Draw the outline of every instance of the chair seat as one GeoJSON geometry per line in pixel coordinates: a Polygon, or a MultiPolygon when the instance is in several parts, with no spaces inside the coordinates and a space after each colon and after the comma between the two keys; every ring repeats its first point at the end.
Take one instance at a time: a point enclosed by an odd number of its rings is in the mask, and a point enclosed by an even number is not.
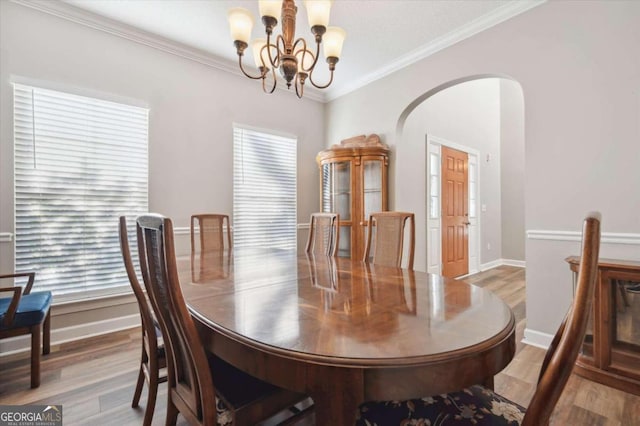
{"type": "Polygon", "coordinates": [[[7,327],[3,325],[5,315],[11,302],[11,298],[0,298],[0,329],[27,327],[38,324],[43,322],[50,306],[52,297],[51,291],[42,291],[40,292],[32,292],[21,297],[11,326],[7,327]]]}
{"type": "MultiPolygon", "coordinates": [[[[220,426],[229,426],[233,425],[234,411],[244,406],[248,406],[252,403],[283,391],[282,389],[247,374],[224,361],[214,355],[208,354],[210,367],[212,373],[212,377],[217,391],[215,398],[217,419],[216,423],[220,426]]],[[[301,396],[291,392],[292,401],[292,405],[300,400],[301,396]]]]}
{"type": "Polygon", "coordinates": [[[209,361],[213,376],[214,386],[219,390],[226,402],[237,408],[248,404],[255,400],[264,396],[281,390],[280,388],[247,374],[228,363],[215,356],[211,355],[209,361]]]}
{"type": "Polygon", "coordinates": [[[477,385],[453,393],[403,401],[366,402],[360,406],[356,426],[363,426],[427,425],[438,426],[454,425],[458,426],[469,425],[482,426],[486,425],[499,426],[511,426],[520,425],[524,416],[525,409],[519,405],[510,401],[487,388],[477,385]]]}

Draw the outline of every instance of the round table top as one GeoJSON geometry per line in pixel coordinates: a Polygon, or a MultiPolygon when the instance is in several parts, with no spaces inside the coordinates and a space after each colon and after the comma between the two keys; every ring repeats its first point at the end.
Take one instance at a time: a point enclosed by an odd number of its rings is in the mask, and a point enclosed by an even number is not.
{"type": "Polygon", "coordinates": [[[490,291],[462,281],[405,269],[379,266],[343,258],[299,256],[293,250],[235,249],[232,255],[228,252],[210,252],[177,259],[182,289],[192,314],[219,333],[261,350],[324,364],[373,366],[417,364],[465,356],[496,345],[513,333],[515,322],[510,308],[490,291]]]}

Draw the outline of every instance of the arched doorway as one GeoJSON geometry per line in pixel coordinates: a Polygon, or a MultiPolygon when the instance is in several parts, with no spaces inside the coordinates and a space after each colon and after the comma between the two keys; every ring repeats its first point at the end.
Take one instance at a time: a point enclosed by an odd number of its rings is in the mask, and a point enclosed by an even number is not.
{"type": "Polygon", "coordinates": [[[416,215],[416,269],[441,274],[443,248],[442,243],[441,186],[440,175],[435,164],[440,164],[439,151],[441,146],[448,146],[469,153],[472,184],[468,193],[469,211],[467,246],[470,273],[502,264],[524,265],[524,101],[520,84],[504,75],[480,75],[455,80],[442,84],[418,97],[405,108],[397,122],[395,154],[392,158],[392,178],[390,183],[394,189],[391,202],[394,209],[414,211],[416,215]]]}

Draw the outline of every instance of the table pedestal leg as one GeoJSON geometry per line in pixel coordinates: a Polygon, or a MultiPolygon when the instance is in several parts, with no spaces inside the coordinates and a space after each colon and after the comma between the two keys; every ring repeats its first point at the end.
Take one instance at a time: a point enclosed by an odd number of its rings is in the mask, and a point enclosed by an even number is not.
{"type": "Polygon", "coordinates": [[[324,376],[322,378],[318,377],[311,383],[317,383],[319,386],[311,391],[310,396],[314,400],[316,423],[317,426],[353,426],[355,422],[357,409],[360,404],[364,402],[364,386],[362,372],[361,370],[353,370],[338,368],[339,367],[326,369],[326,367],[313,371],[312,375],[316,374],[324,376]]]}
{"type": "Polygon", "coordinates": [[[494,390],[494,376],[490,376],[486,378],[485,378],[483,382],[481,384],[486,388],[491,389],[489,390],[494,390]]]}

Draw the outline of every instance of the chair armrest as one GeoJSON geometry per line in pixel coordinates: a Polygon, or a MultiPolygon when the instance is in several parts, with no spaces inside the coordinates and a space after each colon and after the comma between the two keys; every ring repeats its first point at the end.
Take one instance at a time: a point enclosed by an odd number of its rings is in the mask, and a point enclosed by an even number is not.
{"type": "Polygon", "coordinates": [[[14,317],[22,294],[22,288],[18,286],[12,287],[3,287],[5,288],[0,287],[0,292],[14,292],[12,299],[5,314],[4,323],[5,326],[10,326],[13,322],[14,317]]]}
{"type": "Polygon", "coordinates": [[[35,277],[35,272],[24,272],[20,273],[4,274],[0,275],[0,279],[10,278],[25,277],[29,277],[26,285],[24,288],[24,293],[25,295],[30,294],[34,281],[35,277]]]}

